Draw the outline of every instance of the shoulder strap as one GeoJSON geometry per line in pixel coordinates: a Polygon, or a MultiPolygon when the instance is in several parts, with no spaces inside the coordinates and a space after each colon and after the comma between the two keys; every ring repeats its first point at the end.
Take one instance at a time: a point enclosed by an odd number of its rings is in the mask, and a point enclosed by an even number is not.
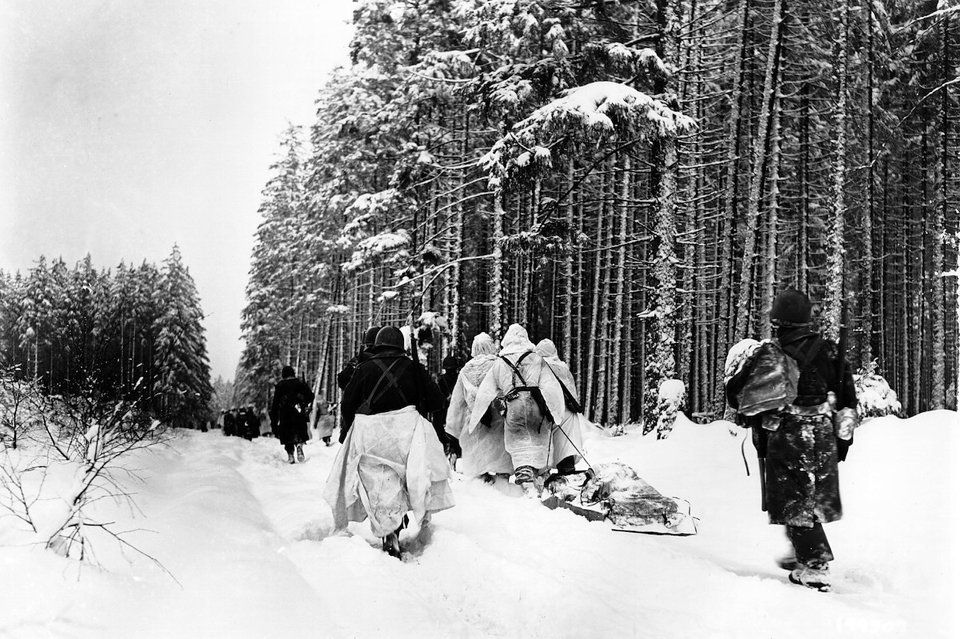
{"type": "Polygon", "coordinates": [[[800,372],[806,371],[813,360],[821,349],[824,343],[823,339],[819,336],[815,336],[806,352],[802,354],[802,359],[796,357],[793,353],[800,355],[799,349],[795,347],[791,348],[792,353],[788,351],[784,345],[781,346],[785,353],[797,360],[800,372]]]}
{"type": "Polygon", "coordinates": [[[408,403],[405,395],[397,382],[397,378],[392,372],[393,368],[401,361],[401,358],[396,358],[389,366],[385,365],[381,359],[375,359],[369,360],[376,363],[382,372],[368,398],[364,401],[364,405],[369,408],[376,402],[392,387],[396,389],[404,403],[408,403]],[[386,382],[386,386],[382,385],[386,382]]]}
{"type": "Polygon", "coordinates": [[[564,396],[565,401],[570,408],[577,407],[573,412],[582,412],[582,407],[571,391],[569,390],[556,372],[544,357],[544,364],[550,371],[560,386],[564,396]]]}
{"type": "Polygon", "coordinates": [[[513,372],[520,380],[522,386],[527,386],[526,382],[522,374],[519,370],[519,365],[526,355],[530,354],[533,351],[525,351],[518,359],[516,365],[511,362],[506,356],[501,355],[499,356],[502,360],[506,362],[513,372]]]}

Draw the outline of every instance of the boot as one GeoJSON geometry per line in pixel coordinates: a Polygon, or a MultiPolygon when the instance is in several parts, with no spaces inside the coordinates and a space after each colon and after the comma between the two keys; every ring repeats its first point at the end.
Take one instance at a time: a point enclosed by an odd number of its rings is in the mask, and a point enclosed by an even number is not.
{"type": "Polygon", "coordinates": [[[288,452],[288,463],[290,464],[294,464],[295,460],[293,452],[288,452]]]}
{"type": "Polygon", "coordinates": [[[829,591],[831,587],[829,569],[825,564],[822,568],[813,568],[799,564],[797,568],[790,573],[789,578],[792,583],[800,585],[823,592],[829,591]]]}
{"type": "Polygon", "coordinates": [[[302,444],[297,444],[296,449],[297,461],[301,463],[303,463],[305,459],[302,444]]]}
{"type": "Polygon", "coordinates": [[[540,488],[537,482],[537,474],[535,469],[530,466],[521,466],[515,470],[515,482],[523,491],[525,497],[532,499],[538,499],[540,496],[540,488]]]}
{"type": "Polygon", "coordinates": [[[396,558],[401,559],[401,552],[399,543],[399,539],[396,533],[390,533],[382,539],[382,550],[391,556],[396,558]]]}

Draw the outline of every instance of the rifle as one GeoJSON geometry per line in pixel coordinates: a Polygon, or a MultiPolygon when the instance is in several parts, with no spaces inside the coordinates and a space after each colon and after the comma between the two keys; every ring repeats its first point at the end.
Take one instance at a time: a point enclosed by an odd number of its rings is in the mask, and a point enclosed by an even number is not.
{"type": "Polygon", "coordinates": [[[841,322],[839,328],[837,365],[837,377],[839,381],[839,386],[842,390],[845,376],[845,358],[847,345],[848,321],[848,308],[842,295],[840,296],[841,311],[841,322]]]}
{"type": "Polygon", "coordinates": [[[844,392],[846,368],[846,357],[848,325],[848,309],[842,294],[840,298],[841,308],[841,323],[839,328],[837,360],[836,365],[838,385],[835,392],[836,400],[833,410],[834,425],[837,436],[837,445],[838,461],[845,461],[848,451],[853,442],[853,428],[856,424],[847,424],[846,420],[855,419],[846,413],[852,412],[848,407],[839,408],[840,394],[844,392]],[[848,425],[850,429],[849,439],[844,439],[840,436],[846,429],[848,425]]]}

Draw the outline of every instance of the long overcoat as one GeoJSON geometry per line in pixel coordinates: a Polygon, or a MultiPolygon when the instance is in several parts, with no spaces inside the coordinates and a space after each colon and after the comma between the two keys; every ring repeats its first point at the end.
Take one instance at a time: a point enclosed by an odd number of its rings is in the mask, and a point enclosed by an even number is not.
{"type": "MultiPolygon", "coordinates": [[[[779,424],[774,431],[764,428],[758,419],[753,425],[759,455],[765,460],[765,503],[771,524],[807,527],[840,519],[842,514],[838,475],[838,446],[830,411],[816,412],[816,408],[827,402],[829,391],[836,396],[836,409],[857,407],[857,400],[852,375],[846,362],[838,362],[838,345],[805,328],[794,328],[788,330],[780,329],[778,339],[785,352],[796,359],[800,367],[797,398],[792,406],[779,414],[779,424]]],[[[728,381],[726,391],[728,402],[733,408],[738,408],[737,395],[749,377],[750,361],[728,381]]]]}
{"type": "Polygon", "coordinates": [[[302,443],[308,440],[308,409],[314,398],[314,393],[306,383],[298,378],[290,377],[281,380],[276,386],[273,400],[269,414],[272,432],[283,445],[302,443]]]}

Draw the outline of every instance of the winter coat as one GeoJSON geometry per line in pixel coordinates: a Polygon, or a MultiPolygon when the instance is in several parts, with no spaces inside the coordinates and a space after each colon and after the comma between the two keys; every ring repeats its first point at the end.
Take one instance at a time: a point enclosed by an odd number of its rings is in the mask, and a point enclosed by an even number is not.
{"type": "Polygon", "coordinates": [[[442,442],[448,450],[458,450],[456,442],[447,437],[444,429],[446,418],[451,396],[459,374],[456,370],[446,369],[442,374],[437,376],[435,380],[438,387],[444,399],[444,403],[441,409],[434,412],[432,417],[434,425],[442,442]]]}
{"type": "Polygon", "coordinates": [[[254,410],[248,410],[244,413],[242,421],[245,425],[245,432],[244,434],[247,439],[252,439],[260,436],[261,424],[261,419],[254,410]]]}
{"type": "Polygon", "coordinates": [[[330,410],[325,402],[321,402],[317,408],[317,416],[315,426],[317,430],[317,436],[321,438],[330,437],[336,425],[336,419],[334,415],[330,414],[330,410]]]}
{"type": "Polygon", "coordinates": [[[308,409],[314,398],[314,393],[303,380],[293,377],[282,379],[276,386],[269,414],[272,431],[282,444],[286,445],[306,442],[309,437],[308,428],[308,409]]]}
{"type": "Polygon", "coordinates": [[[544,363],[561,385],[565,400],[565,410],[553,428],[549,464],[553,468],[562,460],[568,457],[574,457],[574,464],[582,459],[583,443],[583,429],[589,426],[589,422],[583,414],[580,406],[577,387],[568,365],[560,359],[555,344],[550,339],[543,339],[536,345],[536,352],[544,358],[544,363]]]}
{"type": "Polygon", "coordinates": [[[365,347],[346,363],[341,371],[337,375],[337,382],[339,390],[344,391],[357,368],[360,364],[371,356],[370,352],[374,347],[365,347]]]}
{"type": "Polygon", "coordinates": [[[547,466],[551,431],[550,419],[563,415],[565,408],[563,393],[557,378],[546,368],[543,358],[534,352],[534,346],[529,340],[525,329],[513,323],[504,337],[498,358],[491,367],[481,384],[466,429],[471,433],[479,426],[490,403],[500,397],[506,407],[504,418],[505,447],[512,459],[515,468],[527,465],[541,470],[547,466]],[[518,387],[526,387],[537,390],[511,393],[518,387]]]}
{"type": "Polygon", "coordinates": [[[491,337],[485,333],[480,333],[473,339],[472,358],[460,371],[453,389],[446,415],[445,431],[458,441],[462,452],[458,470],[469,476],[478,476],[482,474],[512,473],[514,469],[511,459],[504,446],[504,425],[502,416],[492,408],[488,408],[483,424],[469,433],[465,427],[471,416],[480,384],[497,359],[497,348],[491,337]]]}
{"type": "Polygon", "coordinates": [[[228,436],[232,436],[236,434],[236,420],[232,412],[227,411],[223,417],[223,434],[228,436]]]}
{"type": "MultiPolygon", "coordinates": [[[[852,375],[847,364],[843,362],[843,373],[838,372],[838,346],[805,327],[780,330],[778,337],[781,347],[800,364],[797,400],[777,415],[752,419],[758,453],[765,460],[765,506],[772,524],[807,527],[840,519],[842,515],[838,476],[838,447],[831,413],[826,405],[828,391],[836,395],[836,408],[856,408],[857,400],[852,375]]],[[[738,408],[737,395],[751,373],[748,360],[741,370],[730,378],[726,387],[727,402],[734,408],[738,408]]]]}
{"type": "MultiPolygon", "coordinates": [[[[372,415],[400,409],[410,405],[415,406],[418,412],[428,419],[433,412],[443,408],[444,398],[436,384],[422,365],[410,359],[402,349],[386,346],[379,346],[370,351],[370,356],[359,364],[344,391],[341,403],[341,428],[340,441],[343,442],[357,414],[372,415]],[[389,374],[397,383],[391,383],[384,375],[384,369],[389,369],[389,374]]],[[[446,437],[441,431],[437,437],[442,440],[446,437]]]]}

